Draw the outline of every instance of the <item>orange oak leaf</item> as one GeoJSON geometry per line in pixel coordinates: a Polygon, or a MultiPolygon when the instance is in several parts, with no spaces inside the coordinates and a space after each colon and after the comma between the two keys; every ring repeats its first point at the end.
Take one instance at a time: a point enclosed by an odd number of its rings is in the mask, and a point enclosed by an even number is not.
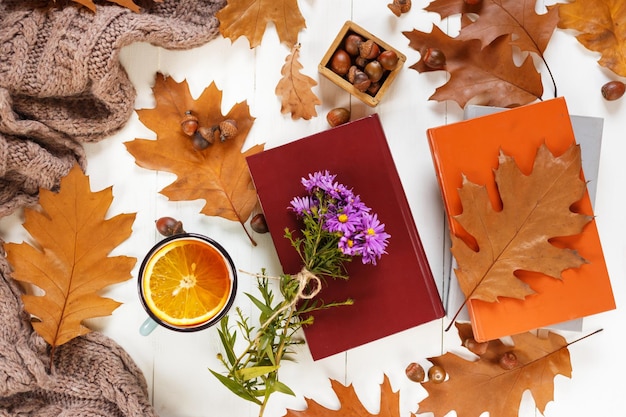
{"type": "Polygon", "coordinates": [[[554,157],[544,143],[538,149],[531,173],[526,175],[520,171],[513,158],[501,152],[498,167],[494,172],[502,207],[495,210],[487,194],[486,187],[475,184],[465,178],[459,192],[463,207],[463,213],[453,218],[476,240],[477,247],[452,234],[452,252],[459,266],[455,271],[461,287],[466,297],[490,302],[497,301],[498,297],[509,297],[522,299],[534,291],[514,274],[520,270],[542,273],[559,280],[564,269],[580,267],[585,261],[576,251],[554,245],[549,241],[556,237],[572,236],[581,233],[585,225],[591,220],[591,216],[573,212],[570,207],[582,198],[587,184],[581,179],[581,164],[580,147],[575,144],[560,156],[554,157]]]}
{"type": "Polygon", "coordinates": [[[257,204],[257,198],[247,166],[246,157],[264,150],[262,145],[255,145],[244,152],[240,152],[254,121],[245,102],[235,104],[225,116],[221,112],[222,93],[213,82],[201,94],[196,100],[192,98],[186,81],[179,83],[158,73],[153,90],[156,101],[156,108],[136,110],[141,122],[157,134],[156,140],[142,139],[137,138],[125,144],[127,149],[135,158],[137,165],[148,169],[167,171],[177,175],[177,179],[159,192],[174,201],[204,199],[206,203],[200,211],[207,216],[217,216],[233,221],[238,221],[246,231],[244,224],[257,204]],[[218,126],[227,119],[235,121],[237,128],[236,134],[223,141],[216,137],[214,143],[201,150],[194,148],[193,139],[183,132],[181,122],[188,111],[197,118],[200,129],[218,126]]]}
{"type": "Polygon", "coordinates": [[[590,50],[601,53],[598,63],[621,76],[626,76],[626,23],[626,9],[623,2],[618,0],[576,0],[575,2],[555,5],[554,9],[558,8],[560,19],[557,27],[565,29],[572,29],[580,33],[575,38],[584,46],[590,50]]]}
{"type": "MultiPolygon", "coordinates": [[[[418,413],[432,412],[435,417],[443,417],[454,409],[459,417],[478,417],[487,410],[490,416],[507,417],[517,417],[522,396],[526,390],[530,390],[538,410],[543,413],[547,405],[554,398],[554,379],[558,374],[570,378],[572,370],[567,340],[555,333],[549,332],[546,338],[540,338],[530,333],[525,333],[512,336],[514,346],[505,345],[501,340],[488,341],[487,351],[474,361],[468,360],[449,352],[441,356],[427,359],[434,365],[442,367],[447,372],[447,378],[444,382],[436,383],[430,380],[422,383],[429,395],[419,403],[418,413]],[[500,364],[500,358],[509,352],[513,352],[512,369],[504,369],[500,364]]],[[[470,323],[456,323],[462,341],[473,338],[470,323]]]]}
{"type": "Polygon", "coordinates": [[[228,4],[216,14],[220,22],[220,32],[225,38],[229,38],[233,42],[241,36],[245,36],[248,40],[252,49],[258,46],[261,42],[268,23],[272,22],[276,29],[280,41],[290,46],[296,44],[300,30],[306,27],[305,21],[298,7],[297,0],[228,0],[228,4]]]}
{"type": "Polygon", "coordinates": [[[409,46],[421,53],[421,59],[409,67],[421,73],[438,70],[428,66],[423,62],[428,48],[437,48],[445,54],[445,65],[442,69],[450,74],[449,80],[442,86],[438,87],[433,95],[428,99],[439,101],[454,100],[463,108],[471,98],[479,104],[502,107],[511,107],[530,103],[540,98],[543,93],[541,78],[535,67],[531,57],[527,57],[520,66],[515,65],[512,56],[509,36],[500,36],[483,49],[479,40],[461,40],[450,37],[441,31],[437,26],[433,26],[432,32],[427,33],[417,30],[402,32],[409,40],[409,46]]]}
{"type": "Polygon", "coordinates": [[[513,39],[512,44],[518,46],[521,50],[543,54],[556,27],[558,19],[558,11],[550,8],[546,13],[538,14],[535,10],[536,0],[483,0],[474,5],[467,4],[465,0],[435,0],[424,9],[439,14],[441,19],[460,14],[466,17],[472,16],[473,18],[463,19],[463,25],[457,38],[461,40],[479,39],[484,48],[502,35],[511,35],[513,39]]]}
{"type": "Polygon", "coordinates": [[[89,318],[110,315],[121,303],[98,295],[98,291],[110,285],[131,279],[131,271],[137,259],[123,256],[108,257],[111,251],[130,236],[135,214],[121,214],[105,220],[105,216],[113,199],[111,187],[97,192],[91,192],[88,178],[76,164],[61,181],[59,192],[55,193],[42,188],[39,194],[40,211],[26,208],[24,226],[37,245],[9,243],[5,244],[7,259],[13,269],[12,276],[16,280],[36,286],[43,291],[45,295],[23,294],[25,310],[34,316],[33,327],[51,346],[59,346],[74,338],[90,332],[82,322],[89,318]]]}
{"type": "Polygon", "coordinates": [[[293,46],[290,54],[286,58],[285,63],[281,70],[282,76],[274,92],[281,98],[281,112],[284,113],[290,112],[293,120],[300,118],[308,120],[317,115],[315,106],[321,104],[320,100],[311,90],[312,86],[318,85],[316,81],[300,72],[303,67],[298,60],[299,56],[300,44],[293,46]]]}
{"type": "MultiPolygon", "coordinates": [[[[363,417],[371,415],[360,402],[352,386],[353,385],[345,386],[334,380],[330,380],[332,387],[341,403],[340,410],[330,410],[320,405],[311,399],[305,398],[308,407],[303,411],[288,410],[284,417],[326,417],[337,416],[352,417],[356,416],[363,417]]],[[[399,392],[393,392],[388,378],[385,374],[381,389],[381,393],[380,412],[375,416],[382,417],[400,417],[399,400],[399,392]]],[[[414,413],[409,416],[415,417],[414,413]]]]}

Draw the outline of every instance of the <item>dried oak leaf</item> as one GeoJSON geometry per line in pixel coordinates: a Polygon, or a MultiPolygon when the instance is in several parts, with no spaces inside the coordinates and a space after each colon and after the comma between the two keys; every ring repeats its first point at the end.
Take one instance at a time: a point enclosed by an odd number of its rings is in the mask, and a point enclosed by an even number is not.
{"type": "Polygon", "coordinates": [[[524,51],[535,52],[542,56],[555,29],[559,18],[557,10],[549,9],[545,14],[538,14],[535,9],[536,0],[483,0],[474,5],[470,5],[462,0],[434,0],[425,10],[438,13],[442,19],[459,14],[466,18],[462,19],[463,24],[457,39],[462,40],[479,39],[484,48],[502,35],[510,35],[513,40],[509,43],[517,46],[524,51]]]}
{"type": "Polygon", "coordinates": [[[514,64],[509,36],[501,36],[482,49],[480,40],[460,40],[450,37],[441,31],[438,26],[433,26],[432,32],[428,33],[417,30],[402,32],[409,40],[409,46],[421,53],[422,59],[409,67],[421,73],[437,70],[427,66],[423,59],[428,48],[436,48],[442,51],[446,57],[444,70],[450,74],[449,80],[441,86],[428,99],[439,101],[454,100],[463,108],[470,99],[484,105],[503,107],[512,107],[533,102],[542,96],[543,88],[540,75],[537,71],[530,56],[525,59],[520,67],[514,64]]]}
{"type": "Polygon", "coordinates": [[[500,297],[524,298],[534,292],[527,284],[516,276],[516,271],[522,270],[541,273],[559,280],[564,269],[580,267],[585,261],[576,251],[553,245],[550,240],[557,237],[571,236],[581,233],[585,225],[591,220],[591,216],[571,211],[571,206],[582,198],[587,184],[581,179],[581,167],[580,146],[572,145],[562,156],[554,157],[544,143],[538,149],[531,173],[526,175],[520,171],[513,158],[501,152],[499,158],[499,166],[494,172],[502,207],[498,210],[494,209],[487,193],[486,187],[475,184],[465,178],[459,192],[464,212],[453,218],[476,240],[477,250],[474,244],[452,235],[452,252],[459,266],[455,271],[462,290],[468,298],[494,302],[500,297]]]}
{"type": "Polygon", "coordinates": [[[159,192],[175,201],[204,199],[206,203],[200,211],[207,216],[217,216],[244,224],[251,214],[257,203],[257,199],[245,158],[263,150],[263,145],[255,145],[242,153],[241,149],[254,121],[245,102],[235,104],[225,116],[221,112],[222,93],[212,82],[196,100],[191,97],[186,80],[179,83],[158,73],[153,90],[156,102],[156,108],[136,110],[141,122],[157,134],[156,140],[142,139],[137,138],[125,144],[127,149],[135,158],[137,165],[148,169],[167,171],[177,175],[177,179],[159,192]],[[187,110],[196,116],[201,127],[212,127],[229,118],[237,123],[237,135],[222,142],[218,139],[204,150],[196,150],[193,146],[191,138],[182,131],[181,122],[187,110]]]}
{"type": "Polygon", "coordinates": [[[220,32],[226,38],[230,38],[232,43],[241,36],[247,37],[252,49],[261,43],[268,22],[274,23],[280,41],[290,46],[296,44],[300,30],[306,27],[305,21],[298,7],[297,0],[228,0],[228,4],[216,14],[220,22],[220,32]]]}
{"type": "MultiPolygon", "coordinates": [[[[506,417],[517,417],[522,396],[526,390],[530,390],[538,410],[543,413],[547,404],[554,398],[554,379],[558,374],[571,378],[572,371],[567,341],[563,337],[550,332],[546,338],[540,338],[530,333],[511,336],[515,346],[506,345],[499,340],[490,341],[486,352],[473,362],[449,352],[441,356],[427,359],[434,365],[442,366],[449,377],[443,382],[438,384],[431,381],[422,382],[422,386],[427,390],[428,396],[419,403],[418,413],[432,412],[435,417],[442,417],[454,409],[459,417],[478,417],[487,410],[491,416],[506,417]],[[519,364],[511,370],[505,370],[499,364],[499,359],[504,353],[513,351],[519,364]]],[[[467,323],[456,323],[462,341],[472,337],[471,325],[467,323]]]]}
{"type": "MultiPolygon", "coordinates": [[[[340,416],[351,417],[358,416],[363,417],[372,415],[365,408],[359,400],[352,386],[353,385],[345,386],[336,381],[331,379],[331,385],[341,404],[340,410],[330,410],[320,405],[311,399],[305,398],[308,407],[303,411],[288,410],[284,417],[323,417],[340,416]]],[[[381,395],[380,410],[376,417],[400,417],[399,400],[399,392],[393,392],[388,378],[385,374],[381,389],[381,395]]],[[[416,417],[411,412],[410,417],[416,417]]]]}
{"type": "Polygon", "coordinates": [[[623,2],[618,0],[577,0],[571,3],[555,5],[551,8],[557,9],[560,17],[558,27],[564,29],[572,29],[580,33],[575,38],[584,46],[590,50],[601,53],[598,63],[621,76],[626,76],[626,23],[626,9],[623,2]]]}
{"type": "Polygon", "coordinates": [[[317,115],[315,106],[321,104],[319,98],[312,92],[311,88],[317,85],[317,81],[299,72],[303,67],[298,60],[300,45],[298,44],[293,47],[290,53],[287,57],[281,71],[282,77],[276,87],[275,92],[281,99],[281,112],[286,113],[290,112],[293,120],[300,118],[308,120],[317,115]]]}
{"type": "Polygon", "coordinates": [[[111,299],[102,297],[97,292],[107,286],[131,279],[131,271],[136,262],[136,258],[122,256],[108,257],[111,251],[130,236],[136,214],[121,214],[105,220],[106,214],[112,201],[112,187],[96,192],[91,192],[88,179],[77,165],[70,170],[68,175],[61,180],[59,193],[55,193],[45,189],[40,189],[39,200],[41,211],[26,208],[24,226],[36,243],[37,247],[24,243],[7,243],[5,247],[8,261],[13,269],[12,275],[15,280],[34,285],[43,291],[45,295],[23,294],[24,309],[34,317],[33,328],[52,346],[59,346],[76,337],[91,332],[81,322],[86,319],[110,314],[121,304],[111,299]]]}

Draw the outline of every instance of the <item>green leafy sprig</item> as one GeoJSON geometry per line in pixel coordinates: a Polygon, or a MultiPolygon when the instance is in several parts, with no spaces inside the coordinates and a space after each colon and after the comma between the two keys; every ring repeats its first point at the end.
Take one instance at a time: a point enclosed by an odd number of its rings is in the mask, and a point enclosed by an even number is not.
{"type": "MultiPolygon", "coordinates": [[[[313,288],[311,293],[302,294],[303,288],[306,278],[298,278],[285,274],[279,277],[282,301],[276,301],[268,278],[263,273],[257,276],[258,290],[262,297],[258,298],[248,293],[245,294],[259,311],[258,319],[261,324],[258,330],[250,324],[250,320],[242,312],[240,308],[236,308],[237,321],[235,326],[230,325],[228,315],[221,320],[218,332],[225,354],[217,355],[227,370],[226,375],[210,370],[213,375],[233,393],[244,399],[258,404],[261,408],[258,416],[262,416],[271,394],[278,392],[294,395],[293,390],[278,380],[278,372],[281,361],[294,353],[293,346],[304,343],[304,339],[297,334],[301,327],[313,323],[313,317],[308,315],[314,311],[337,306],[354,304],[351,299],[340,302],[326,304],[309,296],[317,293],[318,287],[313,288]],[[236,354],[238,334],[243,338],[247,346],[240,354],[236,354]]],[[[316,286],[322,284],[314,281],[316,286]]]]}

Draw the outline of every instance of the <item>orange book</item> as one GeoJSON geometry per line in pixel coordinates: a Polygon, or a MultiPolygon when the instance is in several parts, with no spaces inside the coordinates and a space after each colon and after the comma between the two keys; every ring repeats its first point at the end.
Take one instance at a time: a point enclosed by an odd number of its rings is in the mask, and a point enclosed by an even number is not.
{"type": "MultiPolygon", "coordinates": [[[[468,233],[453,219],[464,210],[457,190],[462,186],[463,174],[472,182],[486,187],[491,201],[495,208],[499,206],[499,196],[493,172],[498,166],[498,156],[501,151],[513,157],[523,173],[530,174],[538,147],[544,142],[554,156],[559,156],[576,143],[566,103],[562,97],[427,130],[427,135],[451,233],[463,239],[469,239],[468,233]]],[[[517,271],[516,275],[525,282],[536,292],[522,300],[501,297],[498,302],[491,303],[479,300],[469,300],[467,306],[475,337],[480,341],[492,340],[615,309],[615,302],[595,220],[591,220],[579,235],[555,239],[560,244],[576,250],[588,263],[579,268],[568,269],[563,272],[561,280],[536,273],[517,271]]],[[[586,191],[584,196],[573,208],[576,212],[594,215],[589,195],[586,191]]]]}

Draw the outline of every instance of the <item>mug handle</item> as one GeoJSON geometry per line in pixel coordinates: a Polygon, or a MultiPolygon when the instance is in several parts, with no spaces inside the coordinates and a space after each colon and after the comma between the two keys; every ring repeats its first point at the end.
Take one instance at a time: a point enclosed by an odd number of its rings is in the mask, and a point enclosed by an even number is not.
{"type": "Polygon", "coordinates": [[[152,318],[148,317],[139,328],[139,333],[144,336],[148,336],[157,326],[159,324],[154,320],[152,318]]]}

